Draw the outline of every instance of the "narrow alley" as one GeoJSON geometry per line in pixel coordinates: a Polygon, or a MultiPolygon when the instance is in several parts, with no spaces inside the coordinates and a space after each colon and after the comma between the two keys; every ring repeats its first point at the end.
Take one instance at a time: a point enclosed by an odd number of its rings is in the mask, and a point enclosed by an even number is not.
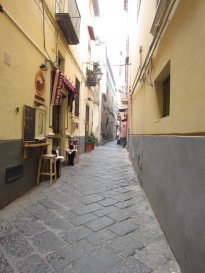
{"type": "Polygon", "coordinates": [[[41,183],[0,211],[0,273],[83,273],[179,273],[180,270],[169,248],[161,230],[129,160],[127,151],[114,141],[102,146],[97,147],[90,153],[85,153],[80,156],[80,163],[62,168],[62,174],[57,183],[50,186],[47,181],[41,183]]]}

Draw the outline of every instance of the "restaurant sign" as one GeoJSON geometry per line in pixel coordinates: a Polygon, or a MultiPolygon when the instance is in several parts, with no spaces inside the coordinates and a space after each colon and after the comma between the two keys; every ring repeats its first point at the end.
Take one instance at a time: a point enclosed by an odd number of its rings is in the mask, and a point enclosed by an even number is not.
{"type": "Polygon", "coordinates": [[[62,95],[61,90],[63,89],[64,85],[63,80],[64,76],[61,72],[60,70],[56,70],[54,80],[52,96],[52,101],[50,102],[54,105],[60,105],[62,101],[62,95]]]}

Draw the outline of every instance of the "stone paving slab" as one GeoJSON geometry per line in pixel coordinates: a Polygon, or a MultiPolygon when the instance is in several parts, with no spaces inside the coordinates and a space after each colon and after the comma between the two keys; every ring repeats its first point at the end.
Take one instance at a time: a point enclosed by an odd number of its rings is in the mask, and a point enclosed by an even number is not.
{"type": "Polygon", "coordinates": [[[54,251],[60,248],[61,248],[66,245],[66,242],[62,240],[52,232],[48,231],[45,231],[45,232],[38,234],[32,237],[32,239],[31,239],[33,243],[38,249],[39,252],[42,253],[46,253],[52,251],[54,251]]]}
{"type": "Polygon", "coordinates": [[[118,202],[118,201],[111,198],[108,198],[102,201],[98,202],[99,204],[106,207],[114,204],[118,202]]]}
{"type": "Polygon", "coordinates": [[[107,272],[108,273],[142,273],[148,273],[152,272],[152,269],[150,268],[144,263],[139,260],[136,259],[132,257],[128,257],[127,260],[123,261],[122,262],[117,264],[111,271],[107,272]]]}
{"type": "Polygon", "coordinates": [[[101,248],[82,258],[74,262],[74,268],[77,272],[82,273],[102,273],[106,272],[113,267],[122,260],[119,256],[116,255],[111,251],[107,249],[101,248]]]}
{"type": "Polygon", "coordinates": [[[79,227],[68,231],[64,231],[61,235],[61,236],[66,242],[71,243],[77,242],[91,234],[92,234],[92,231],[88,228],[85,227],[85,226],[81,226],[79,227]]]}
{"type": "Polygon", "coordinates": [[[117,210],[117,208],[113,206],[108,206],[110,207],[105,207],[96,211],[93,212],[94,214],[100,217],[104,216],[108,214],[117,210]]]}
{"type": "Polygon", "coordinates": [[[113,224],[114,224],[114,221],[111,219],[105,216],[103,217],[102,217],[99,219],[94,220],[85,224],[85,226],[89,228],[94,231],[97,231],[113,224]]]}
{"type": "Polygon", "coordinates": [[[124,236],[118,237],[110,242],[108,242],[110,243],[106,246],[114,250],[114,252],[119,253],[121,256],[126,257],[132,256],[135,255],[136,251],[143,249],[145,246],[143,240],[133,238],[128,235],[126,235],[124,236]]]}
{"type": "Polygon", "coordinates": [[[119,210],[121,209],[117,210],[107,215],[107,216],[116,221],[119,222],[126,220],[132,217],[132,213],[125,209],[119,210]]]}
{"type": "Polygon", "coordinates": [[[89,195],[82,198],[81,201],[82,203],[86,205],[87,204],[89,204],[97,202],[103,200],[104,198],[95,194],[91,195],[89,195]]]}
{"type": "Polygon", "coordinates": [[[46,263],[39,255],[35,254],[30,256],[29,256],[25,259],[17,263],[17,267],[20,272],[23,273],[42,273],[40,272],[50,273],[54,272],[51,267],[49,267],[46,263]]]}
{"type": "Polygon", "coordinates": [[[62,174],[57,183],[49,186],[48,180],[41,183],[6,207],[0,210],[0,273],[151,273],[180,273],[180,270],[168,245],[141,186],[129,160],[127,151],[114,141],[103,146],[97,147],[90,153],[80,155],[80,162],[74,166],[67,166],[62,169],[62,174]]]}
{"type": "Polygon", "coordinates": [[[31,219],[18,219],[14,224],[17,229],[22,233],[25,235],[30,236],[37,234],[46,230],[46,228],[42,223],[37,220],[33,218],[31,219]]]}
{"type": "Polygon", "coordinates": [[[66,267],[70,272],[70,269],[68,265],[72,262],[84,256],[85,253],[88,254],[95,250],[95,247],[91,244],[88,242],[84,240],[83,240],[79,242],[78,242],[71,246],[68,246],[50,254],[46,257],[46,261],[56,270],[60,272],[64,270],[66,267]]]}
{"type": "Polygon", "coordinates": [[[87,240],[93,244],[96,245],[101,246],[112,240],[117,237],[114,233],[107,229],[102,229],[104,230],[100,230],[92,234],[85,239],[87,240]]]}
{"type": "Polygon", "coordinates": [[[78,226],[86,223],[90,221],[98,219],[98,217],[91,213],[87,213],[86,215],[77,216],[72,218],[70,221],[74,226],[78,226]]]}
{"type": "Polygon", "coordinates": [[[0,243],[5,251],[10,254],[10,255],[16,257],[20,257],[18,258],[25,256],[29,253],[32,253],[33,250],[31,246],[23,236],[23,235],[18,232],[14,232],[16,233],[9,234],[5,236],[0,238],[0,243]]]}
{"type": "Polygon", "coordinates": [[[10,265],[9,264],[7,260],[4,256],[2,252],[0,250],[0,273],[12,273],[14,272],[10,265]]]}
{"type": "Polygon", "coordinates": [[[120,236],[132,233],[134,231],[139,228],[138,224],[128,219],[129,220],[125,220],[121,222],[116,223],[113,225],[109,227],[109,231],[110,230],[116,234],[116,235],[120,236]]]}

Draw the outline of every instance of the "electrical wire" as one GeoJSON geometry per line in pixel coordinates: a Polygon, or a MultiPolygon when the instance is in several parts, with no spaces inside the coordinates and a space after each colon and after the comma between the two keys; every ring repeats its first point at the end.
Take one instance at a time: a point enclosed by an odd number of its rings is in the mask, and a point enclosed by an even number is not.
{"type": "Polygon", "coordinates": [[[51,63],[53,63],[51,58],[46,48],[46,42],[45,27],[45,13],[44,4],[44,0],[42,0],[42,4],[43,16],[43,34],[44,44],[44,48],[49,59],[51,63]]]}

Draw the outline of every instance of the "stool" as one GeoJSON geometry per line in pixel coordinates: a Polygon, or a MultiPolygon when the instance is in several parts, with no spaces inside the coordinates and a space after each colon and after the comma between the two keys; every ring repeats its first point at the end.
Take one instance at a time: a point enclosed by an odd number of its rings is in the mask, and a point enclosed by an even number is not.
{"type": "Polygon", "coordinates": [[[40,155],[38,167],[37,184],[39,184],[40,176],[43,175],[50,176],[50,185],[52,185],[52,181],[53,175],[56,183],[56,156],[51,154],[43,154],[41,155],[40,155]],[[49,171],[47,168],[49,165],[49,171]]]}

